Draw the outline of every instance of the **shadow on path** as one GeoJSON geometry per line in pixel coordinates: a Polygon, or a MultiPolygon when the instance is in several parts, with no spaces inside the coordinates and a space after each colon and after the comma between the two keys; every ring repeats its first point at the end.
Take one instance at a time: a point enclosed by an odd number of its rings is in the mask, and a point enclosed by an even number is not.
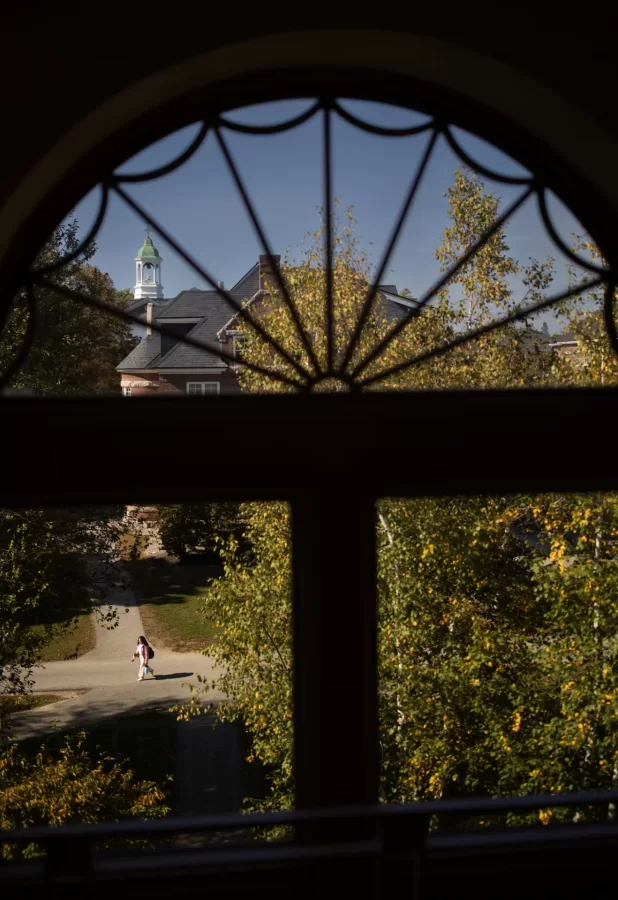
{"type": "Polygon", "coordinates": [[[159,675],[155,675],[153,680],[160,681],[182,678],[191,677],[196,673],[193,672],[182,672],[178,673],[159,675]]]}
{"type": "MultiPolygon", "coordinates": [[[[107,719],[116,718],[135,719],[139,728],[139,714],[154,710],[167,713],[171,706],[187,699],[184,693],[170,696],[166,693],[160,695],[156,688],[156,679],[146,679],[144,683],[134,684],[124,693],[120,694],[117,690],[101,691],[93,690],[83,697],[73,698],[33,710],[17,713],[12,716],[12,737],[18,740],[30,738],[41,738],[45,735],[57,732],[65,732],[85,728],[104,726],[107,719]],[[147,688],[149,683],[155,690],[151,691],[147,688]],[[33,711],[39,715],[33,716],[33,711]]],[[[223,698],[214,696],[210,701],[211,705],[223,698]]],[[[177,675],[172,677],[179,678],[185,676],[177,675]]]]}

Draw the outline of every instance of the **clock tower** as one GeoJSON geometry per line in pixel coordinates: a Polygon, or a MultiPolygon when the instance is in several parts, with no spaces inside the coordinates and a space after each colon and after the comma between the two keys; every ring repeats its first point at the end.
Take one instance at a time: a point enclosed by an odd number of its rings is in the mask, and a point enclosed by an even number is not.
{"type": "Polygon", "coordinates": [[[162,260],[157,249],[153,244],[148,228],[146,230],[147,236],[135,259],[136,263],[136,283],[134,291],[134,299],[140,299],[161,300],[164,296],[161,281],[161,266],[162,260]]]}

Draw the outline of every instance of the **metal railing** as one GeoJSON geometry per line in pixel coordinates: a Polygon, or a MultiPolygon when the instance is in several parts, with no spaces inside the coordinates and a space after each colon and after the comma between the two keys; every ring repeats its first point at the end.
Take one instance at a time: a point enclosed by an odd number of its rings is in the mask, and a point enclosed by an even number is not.
{"type": "Polygon", "coordinates": [[[240,894],[248,890],[246,879],[249,873],[255,888],[284,883],[288,889],[306,889],[317,880],[343,878],[347,886],[356,885],[362,896],[383,896],[406,884],[412,897],[441,895],[435,886],[465,870],[472,860],[484,859],[494,871],[498,859],[503,879],[510,870],[514,874],[541,854],[544,876],[553,883],[578,854],[593,855],[598,877],[613,868],[613,856],[618,846],[618,823],[612,817],[618,791],[434,801],[407,805],[379,805],[247,815],[240,814],[167,819],[144,822],[129,821],[47,828],[24,828],[0,832],[0,845],[22,846],[36,844],[42,855],[33,859],[4,860],[0,868],[0,882],[15,886],[42,883],[74,885],[140,878],[154,897],[172,875],[175,887],[207,876],[212,887],[235,885],[240,894]],[[476,828],[470,820],[482,815],[499,819],[504,813],[524,814],[542,809],[597,809],[599,818],[593,821],[506,828],[503,822],[492,827],[476,828]],[[286,829],[280,841],[263,839],[272,828],[286,829]],[[450,824],[429,829],[435,817],[450,824]],[[190,846],[192,836],[204,838],[190,846]]]}

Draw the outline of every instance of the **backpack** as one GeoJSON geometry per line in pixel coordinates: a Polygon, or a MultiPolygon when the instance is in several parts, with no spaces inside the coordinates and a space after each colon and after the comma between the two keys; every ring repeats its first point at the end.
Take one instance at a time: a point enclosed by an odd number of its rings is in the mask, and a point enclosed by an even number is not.
{"type": "Polygon", "coordinates": [[[148,656],[149,660],[152,660],[154,656],[154,650],[149,644],[148,647],[148,656]]]}

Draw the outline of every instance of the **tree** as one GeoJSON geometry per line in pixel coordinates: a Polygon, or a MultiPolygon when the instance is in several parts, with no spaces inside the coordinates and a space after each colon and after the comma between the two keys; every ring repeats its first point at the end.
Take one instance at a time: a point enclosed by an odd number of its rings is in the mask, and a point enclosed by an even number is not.
{"type": "MultiPolygon", "coordinates": [[[[615,552],[617,497],[544,495],[501,498],[384,500],[378,506],[379,681],[382,799],[395,802],[476,793],[498,795],[613,785],[618,779],[618,685],[615,681],[618,623],[615,552]]],[[[264,806],[289,805],[292,799],[290,630],[291,594],[288,515],[280,504],[251,504],[243,510],[255,553],[245,558],[234,539],[224,548],[225,572],[207,594],[206,612],[218,626],[217,642],[208,651],[227,672],[219,683],[230,699],[220,714],[242,719],[254,744],[250,758],[269,763],[273,793],[264,806]]],[[[511,257],[503,227],[477,256],[470,260],[428,310],[408,320],[397,338],[365,371],[376,374],[423,350],[517,308],[511,277],[521,274],[526,302],[543,298],[553,279],[553,262],[532,260],[523,268],[511,257]]],[[[388,387],[496,387],[561,383],[555,359],[527,322],[492,332],[418,367],[395,372],[376,384],[388,387]]],[[[467,251],[497,219],[500,203],[473,174],[459,171],[448,194],[450,222],[436,255],[444,270],[467,251]]],[[[335,354],[340,357],[361,309],[370,272],[349,218],[344,230],[335,229],[335,354]]],[[[324,360],[324,260],[318,231],[302,266],[286,260],[282,271],[310,335],[315,335],[318,358],[324,360]]],[[[270,301],[255,314],[297,360],[311,365],[301,339],[274,286],[270,301]]],[[[244,358],[289,374],[293,371],[250,329],[244,358]]],[[[377,307],[364,330],[355,359],[360,360],[386,333],[377,307]]],[[[280,390],[264,375],[244,369],[241,376],[244,390],[280,390]]],[[[552,811],[541,811],[541,821],[548,821],[552,811]]]]}
{"type": "Polygon", "coordinates": [[[618,585],[618,497],[615,493],[536,497],[528,513],[533,524],[543,536],[549,553],[534,563],[534,578],[538,602],[547,609],[543,642],[543,667],[549,682],[555,686],[560,713],[538,731],[539,755],[553,761],[548,771],[535,771],[529,790],[569,790],[574,788],[618,787],[618,604],[616,600],[618,585]]]}
{"type": "MultiPolygon", "coordinates": [[[[23,365],[11,380],[11,388],[28,389],[47,394],[80,393],[119,390],[119,381],[116,367],[138,342],[129,325],[107,313],[70,299],[50,288],[38,286],[34,288],[36,303],[36,329],[34,343],[23,365]]],[[[61,267],[48,276],[54,283],[84,292],[105,302],[125,308],[130,299],[130,291],[116,291],[110,277],[89,263],[97,248],[92,243],[76,260],[61,267]]],[[[20,349],[26,337],[30,316],[27,293],[23,289],[15,298],[3,328],[0,344],[0,372],[6,371],[20,349]]],[[[78,220],[72,219],[55,230],[36,261],[37,266],[53,265],[76,250],[79,244],[78,220]]]]}
{"type": "MultiPolygon", "coordinates": [[[[118,622],[110,607],[104,607],[103,601],[118,573],[115,566],[116,548],[119,535],[118,510],[84,509],[78,511],[56,510],[0,510],[0,693],[22,693],[30,688],[32,671],[37,664],[43,646],[53,635],[71,628],[77,611],[93,611],[102,627],[115,627],[118,622]]],[[[7,725],[0,720],[0,727],[7,725]]]]}
{"type": "MultiPolygon", "coordinates": [[[[562,383],[583,386],[608,386],[618,384],[618,360],[606,332],[603,313],[604,301],[604,287],[600,287],[584,292],[568,302],[562,303],[559,311],[564,330],[571,333],[578,346],[557,356],[554,365],[556,376],[562,383]]],[[[607,263],[600,251],[586,236],[574,235],[573,251],[597,266],[607,268],[607,263]]],[[[582,282],[581,274],[571,265],[570,270],[570,281],[574,286],[582,282]]],[[[614,298],[614,311],[616,303],[616,292],[614,298]]]]}
{"type": "MultiPolygon", "coordinates": [[[[12,693],[27,690],[43,644],[58,630],[70,628],[76,608],[88,609],[92,605],[102,623],[113,627],[113,617],[99,606],[109,586],[110,564],[114,557],[118,530],[115,522],[120,510],[83,509],[76,513],[65,510],[0,510],[0,691],[12,693]]],[[[11,387],[48,394],[118,390],[116,366],[137,342],[128,325],[107,314],[69,299],[52,288],[36,286],[36,338],[27,358],[11,380],[11,387]]],[[[89,263],[97,249],[92,243],[72,260],[48,275],[53,284],[69,287],[122,307],[128,303],[129,291],[116,292],[110,277],[89,263]]],[[[25,342],[30,322],[27,291],[23,290],[16,297],[5,322],[0,341],[0,372],[6,372],[25,342]]],[[[72,254],[79,248],[79,226],[75,218],[56,228],[35,262],[38,267],[53,265],[72,254]]]]}
{"type": "Polygon", "coordinates": [[[239,536],[242,530],[242,521],[240,515],[239,504],[231,502],[214,502],[212,503],[167,505],[158,507],[158,529],[162,545],[168,554],[182,558],[189,554],[198,552],[216,554],[218,547],[217,538],[222,537],[227,539],[234,535],[239,536]]]}
{"type": "MultiPolygon", "coordinates": [[[[249,757],[250,762],[260,760],[271,772],[272,807],[292,804],[292,671],[290,577],[290,540],[288,508],[284,503],[254,503],[243,505],[242,512],[245,523],[244,539],[251,549],[242,551],[236,538],[220,542],[224,575],[209,586],[206,605],[206,614],[217,630],[217,638],[207,653],[225,673],[218,680],[218,686],[231,701],[217,705],[217,714],[224,720],[241,719],[252,736],[253,749],[249,757]]],[[[195,691],[189,712],[199,707],[199,693],[195,691]]],[[[268,799],[260,808],[269,807],[268,799]]]]}
{"type": "MultiPolygon", "coordinates": [[[[16,744],[12,744],[0,758],[0,828],[7,829],[112,821],[131,817],[146,820],[162,817],[169,812],[162,789],[152,781],[136,781],[133,771],[111,757],[101,754],[93,760],[84,746],[85,734],[67,738],[59,753],[52,753],[43,746],[34,761],[21,754],[16,744]]],[[[42,849],[32,842],[25,847],[8,843],[3,845],[2,858],[7,859],[28,858],[42,854],[42,849]]]]}
{"type": "Polygon", "coordinates": [[[537,497],[401,501],[388,504],[388,519],[380,509],[380,671],[383,748],[382,789],[388,800],[403,801],[475,793],[506,794],[612,787],[618,753],[615,724],[618,713],[615,673],[618,607],[614,601],[618,573],[614,541],[618,500],[615,496],[544,496],[537,497]]]}
{"type": "Polygon", "coordinates": [[[381,733],[388,736],[382,747],[382,792],[385,799],[402,801],[444,795],[455,781],[457,790],[475,792],[495,775],[494,756],[503,753],[502,736],[510,727],[511,698],[530,668],[523,619],[529,619],[530,575],[515,540],[506,541],[498,516],[484,501],[450,500],[381,503],[379,508],[380,684],[381,733]],[[503,595],[510,599],[505,609],[496,600],[503,595]],[[484,515],[487,521],[481,532],[480,521],[484,515]]]}
{"type": "MultiPolygon", "coordinates": [[[[526,266],[519,265],[510,254],[505,227],[497,229],[491,238],[457,273],[442,296],[449,301],[441,305],[441,313],[449,320],[453,332],[484,327],[498,316],[513,313],[516,309],[543,299],[554,277],[553,260],[548,257],[543,263],[531,258],[526,266]],[[521,274],[525,293],[519,302],[514,294],[511,279],[521,274]]],[[[455,386],[476,387],[518,387],[544,383],[548,369],[546,359],[541,354],[541,347],[531,339],[530,321],[507,325],[457,349],[449,365],[456,370],[455,386]]],[[[500,199],[488,191],[477,174],[464,169],[456,171],[454,183],[447,192],[449,225],[435,254],[444,272],[467,253],[498,218],[500,199]]]]}
{"type": "MultiPolygon", "coordinates": [[[[342,360],[351,333],[358,321],[371,272],[366,253],[360,248],[351,209],[346,209],[344,222],[333,212],[333,283],[334,359],[342,360]]],[[[309,241],[301,264],[297,264],[287,251],[281,267],[281,273],[291,295],[318,364],[324,369],[327,359],[325,269],[322,227],[306,236],[309,241]]],[[[259,322],[296,362],[308,369],[314,368],[305,342],[297,329],[292,315],[281,295],[277,284],[272,278],[268,285],[270,299],[248,308],[252,320],[259,322]]],[[[243,325],[246,341],[243,347],[243,359],[292,378],[295,374],[293,366],[270,346],[246,321],[243,325]]],[[[386,335],[388,329],[384,315],[374,302],[351,362],[356,363],[386,335]]],[[[242,388],[251,391],[268,392],[294,389],[244,366],[239,373],[242,388]]],[[[329,384],[330,390],[338,386],[329,384]]]]}

